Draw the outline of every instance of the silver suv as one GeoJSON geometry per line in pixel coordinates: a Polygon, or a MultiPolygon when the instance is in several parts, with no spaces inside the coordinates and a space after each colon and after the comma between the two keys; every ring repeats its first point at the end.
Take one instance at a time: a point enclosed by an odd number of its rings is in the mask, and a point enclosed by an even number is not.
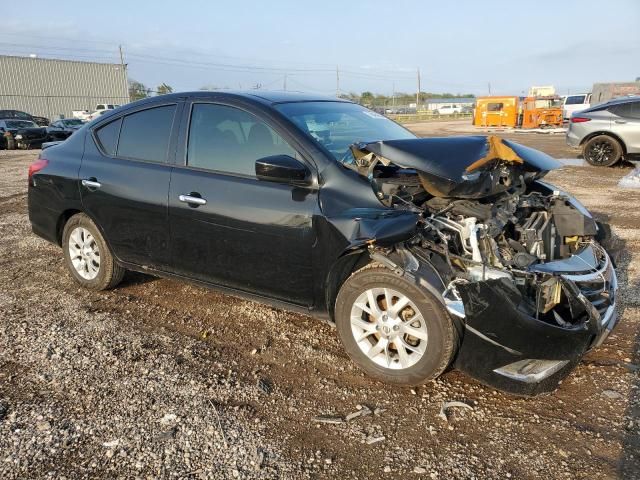
{"type": "Polygon", "coordinates": [[[613,100],[606,103],[594,106],[582,111],[576,112],[571,117],[566,137],[568,145],[575,147],[581,147],[584,159],[593,166],[612,166],[623,158],[632,159],[640,155],[640,97],[632,97],[613,100]]]}

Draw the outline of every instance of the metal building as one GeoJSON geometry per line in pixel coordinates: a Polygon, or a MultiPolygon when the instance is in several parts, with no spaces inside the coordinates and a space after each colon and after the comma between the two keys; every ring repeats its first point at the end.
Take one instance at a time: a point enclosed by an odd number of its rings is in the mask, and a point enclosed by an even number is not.
{"type": "Polygon", "coordinates": [[[113,64],[0,55],[0,109],[12,109],[24,111],[34,115],[47,117],[52,120],[62,117],[71,118],[73,110],[94,110],[98,103],[124,104],[129,102],[126,66],[119,64],[113,64]]]}

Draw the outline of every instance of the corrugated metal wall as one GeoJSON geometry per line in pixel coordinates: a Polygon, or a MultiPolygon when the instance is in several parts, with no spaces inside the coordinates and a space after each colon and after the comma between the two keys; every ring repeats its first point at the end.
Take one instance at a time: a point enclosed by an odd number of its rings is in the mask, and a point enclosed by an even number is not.
{"type": "Polygon", "coordinates": [[[110,64],[25,57],[0,56],[0,109],[13,109],[25,111],[33,115],[44,116],[52,120],[59,118],[61,114],[70,118],[73,110],[88,110],[93,111],[97,103],[124,104],[129,102],[126,70],[119,64],[110,64]]]}

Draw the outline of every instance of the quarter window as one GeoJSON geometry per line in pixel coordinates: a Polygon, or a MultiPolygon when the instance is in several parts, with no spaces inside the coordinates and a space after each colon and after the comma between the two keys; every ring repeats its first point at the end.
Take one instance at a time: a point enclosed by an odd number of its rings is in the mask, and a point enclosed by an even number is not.
{"type": "Polygon", "coordinates": [[[117,150],[117,156],[148,161],[167,162],[167,153],[176,105],[170,105],[145,110],[128,115],[123,118],[117,150]]]}
{"type": "Polygon", "coordinates": [[[122,120],[120,118],[100,128],[96,132],[96,136],[100,145],[105,153],[111,156],[115,156],[118,141],[118,137],[122,120]]]}
{"type": "Polygon", "coordinates": [[[261,158],[274,155],[283,154],[296,157],[295,151],[271,128],[252,114],[233,107],[211,104],[194,104],[192,109],[188,141],[187,162],[189,166],[229,173],[251,176],[255,176],[255,161],[261,158]]]}

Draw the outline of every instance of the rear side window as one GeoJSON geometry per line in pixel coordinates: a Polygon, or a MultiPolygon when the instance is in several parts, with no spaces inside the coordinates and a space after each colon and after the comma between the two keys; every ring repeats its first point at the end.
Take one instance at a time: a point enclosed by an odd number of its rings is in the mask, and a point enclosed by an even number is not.
{"type": "Polygon", "coordinates": [[[607,109],[614,114],[620,117],[629,118],[640,119],[640,102],[630,102],[611,106],[607,109]]]}
{"type": "Polygon", "coordinates": [[[167,153],[176,105],[170,105],[145,110],[128,115],[123,118],[117,150],[117,156],[148,161],[167,162],[167,153]]]}
{"type": "Polygon", "coordinates": [[[251,176],[255,176],[255,161],[261,158],[274,155],[283,154],[295,157],[296,153],[278,134],[267,125],[252,114],[233,107],[211,104],[194,104],[192,111],[189,131],[187,163],[190,166],[228,173],[251,176]]]}
{"type": "Polygon", "coordinates": [[[121,123],[122,123],[122,119],[118,119],[100,128],[96,132],[96,136],[100,145],[105,153],[111,156],[115,156],[116,152],[121,123]]]}

